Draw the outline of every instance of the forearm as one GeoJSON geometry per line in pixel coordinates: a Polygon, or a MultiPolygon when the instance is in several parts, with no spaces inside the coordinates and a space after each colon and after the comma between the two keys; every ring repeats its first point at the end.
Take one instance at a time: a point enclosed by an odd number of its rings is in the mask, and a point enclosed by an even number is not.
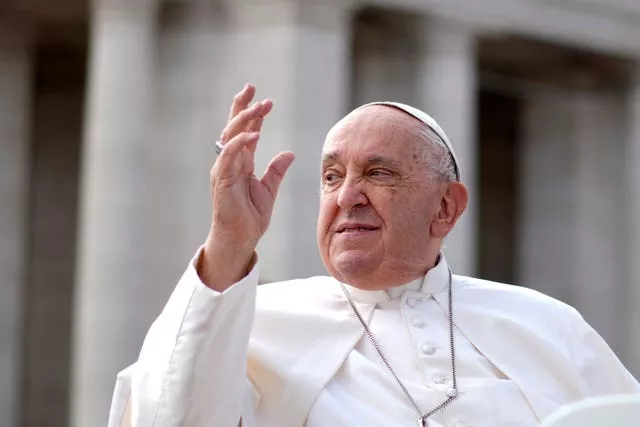
{"type": "MultiPolygon", "coordinates": [[[[190,266],[183,276],[162,313],[152,326],[145,340],[140,357],[130,375],[130,410],[132,427],[160,427],[179,426],[184,427],[237,426],[247,392],[246,367],[247,350],[255,308],[255,293],[258,280],[257,266],[244,278],[221,294],[206,287],[199,279],[194,266],[190,266]]],[[[112,417],[119,417],[118,411],[112,411],[112,417]]]]}
{"type": "Polygon", "coordinates": [[[196,261],[195,265],[199,278],[203,284],[215,291],[222,292],[248,275],[255,264],[256,260],[255,248],[256,244],[249,243],[244,245],[235,244],[233,245],[226,245],[218,240],[217,236],[212,232],[203,246],[199,256],[196,261]]]}

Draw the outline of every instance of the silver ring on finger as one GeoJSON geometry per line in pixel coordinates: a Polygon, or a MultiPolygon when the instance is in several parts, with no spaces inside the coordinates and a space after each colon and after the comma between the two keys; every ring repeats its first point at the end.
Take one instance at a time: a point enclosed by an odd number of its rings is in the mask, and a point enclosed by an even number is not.
{"type": "Polygon", "coordinates": [[[220,140],[217,140],[215,143],[215,147],[216,155],[220,155],[220,154],[224,147],[220,140]]]}

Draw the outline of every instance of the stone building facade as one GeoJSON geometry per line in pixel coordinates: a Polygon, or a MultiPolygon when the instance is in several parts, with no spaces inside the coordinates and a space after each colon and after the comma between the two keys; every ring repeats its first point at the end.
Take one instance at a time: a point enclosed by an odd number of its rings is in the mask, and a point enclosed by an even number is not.
{"type": "Polygon", "coordinates": [[[6,427],[105,426],[116,372],[135,360],[144,334],[206,233],[210,217],[208,172],[214,157],[212,145],[225,121],[231,96],[248,80],[258,87],[259,96],[273,98],[276,107],[265,126],[258,157],[260,167],[278,150],[292,150],[298,156],[282,189],[271,228],[260,245],[264,282],[324,273],[315,244],[319,155],[326,130],[351,108],[371,100],[396,100],[413,104],[432,114],[448,132],[462,162],[464,180],[472,192],[470,208],[444,249],[455,271],[540,289],[575,306],[608,341],[634,373],[640,376],[640,5],[634,0],[371,0],[55,0],[0,0],[0,395],[0,419],[6,427]]]}

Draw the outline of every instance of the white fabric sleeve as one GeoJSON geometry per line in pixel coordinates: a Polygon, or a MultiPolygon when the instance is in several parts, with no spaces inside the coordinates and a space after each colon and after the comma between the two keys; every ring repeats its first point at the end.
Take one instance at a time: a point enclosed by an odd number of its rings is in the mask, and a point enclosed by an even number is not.
{"type": "Polygon", "coordinates": [[[248,422],[242,422],[245,426],[250,424],[252,405],[248,405],[251,385],[246,376],[247,351],[255,310],[255,301],[259,267],[257,262],[247,276],[220,294],[202,283],[195,269],[194,262],[189,265],[162,312],[151,327],[145,339],[138,361],[118,375],[108,427],[237,427],[244,412],[248,422]]]}
{"type": "Polygon", "coordinates": [[[625,367],[605,341],[580,315],[574,323],[574,329],[578,344],[574,346],[574,359],[577,363],[577,368],[587,387],[589,396],[595,396],[617,394],[635,394],[640,393],[640,384],[625,367]]]}

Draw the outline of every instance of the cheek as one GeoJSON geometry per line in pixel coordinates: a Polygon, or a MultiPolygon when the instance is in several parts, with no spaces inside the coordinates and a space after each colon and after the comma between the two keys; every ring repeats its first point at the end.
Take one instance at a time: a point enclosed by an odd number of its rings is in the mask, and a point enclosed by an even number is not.
{"type": "Polygon", "coordinates": [[[366,196],[370,207],[385,224],[393,220],[397,212],[402,210],[398,208],[398,204],[402,202],[401,194],[395,189],[391,188],[373,188],[366,192],[366,196]]]}
{"type": "Polygon", "coordinates": [[[317,230],[318,240],[321,242],[325,240],[328,234],[328,231],[331,226],[333,220],[337,209],[337,206],[334,195],[325,195],[320,198],[318,221],[317,226],[317,230]]]}
{"type": "Polygon", "coordinates": [[[428,237],[430,233],[430,227],[436,211],[432,203],[427,199],[409,195],[404,195],[404,197],[396,197],[391,202],[386,205],[386,210],[380,214],[384,216],[388,227],[391,232],[391,238],[401,242],[405,245],[410,242],[428,237]]]}
{"type": "Polygon", "coordinates": [[[372,207],[388,228],[394,229],[401,228],[406,220],[406,217],[410,216],[411,206],[415,203],[407,192],[399,189],[391,188],[385,188],[369,194],[369,200],[372,207]]]}

